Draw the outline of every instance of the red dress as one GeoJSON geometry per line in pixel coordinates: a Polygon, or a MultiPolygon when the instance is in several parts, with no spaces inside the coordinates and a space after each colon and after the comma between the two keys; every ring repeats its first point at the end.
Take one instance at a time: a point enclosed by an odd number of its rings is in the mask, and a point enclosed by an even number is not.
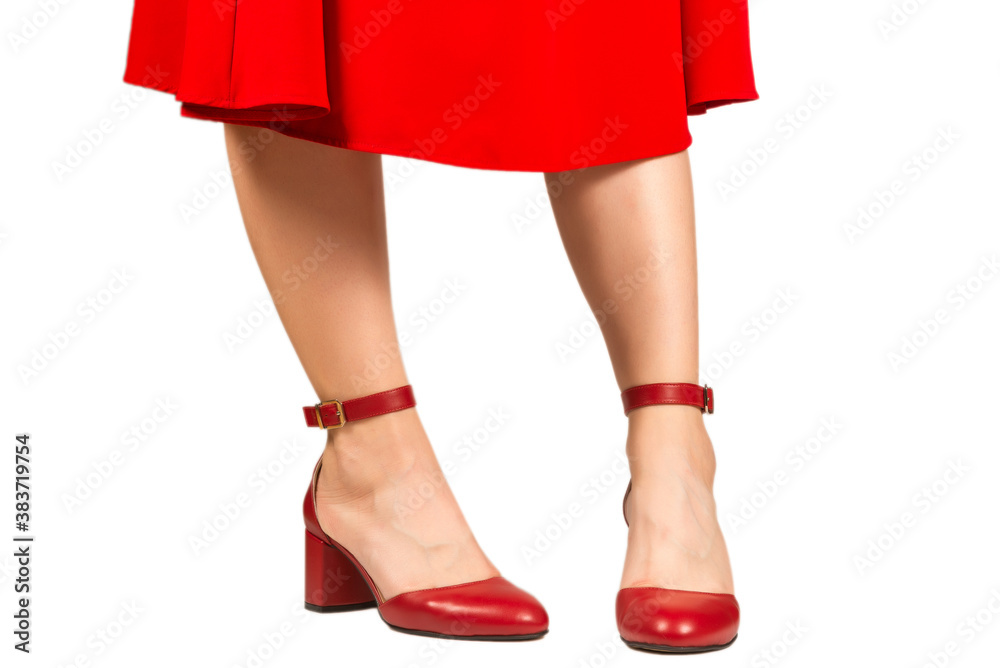
{"type": "Polygon", "coordinates": [[[719,105],[757,99],[750,52],[746,0],[509,0],[502,2],[471,0],[136,0],[124,81],[175,94],[186,117],[269,127],[283,134],[340,147],[477,168],[552,172],[679,152],[691,145],[686,117],[719,105]]]}

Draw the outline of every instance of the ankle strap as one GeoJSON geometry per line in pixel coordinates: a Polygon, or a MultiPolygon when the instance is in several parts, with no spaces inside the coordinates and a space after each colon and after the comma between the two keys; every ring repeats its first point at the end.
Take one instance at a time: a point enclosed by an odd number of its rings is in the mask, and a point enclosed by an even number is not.
{"type": "Polygon", "coordinates": [[[669,404],[688,405],[698,408],[704,413],[714,414],[714,392],[708,385],[701,386],[690,383],[657,383],[632,387],[622,392],[622,399],[626,416],[633,409],[648,405],[669,404]]]}
{"type": "Polygon", "coordinates": [[[368,418],[413,407],[416,403],[411,386],[407,385],[386,391],[345,401],[333,400],[325,401],[313,406],[303,407],[306,423],[309,427],[318,427],[326,429],[333,429],[341,427],[347,422],[368,418]]]}

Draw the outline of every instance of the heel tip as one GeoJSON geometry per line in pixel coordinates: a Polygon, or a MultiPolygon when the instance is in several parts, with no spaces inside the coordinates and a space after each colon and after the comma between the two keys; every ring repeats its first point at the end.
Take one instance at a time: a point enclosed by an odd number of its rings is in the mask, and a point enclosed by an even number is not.
{"type": "Polygon", "coordinates": [[[328,613],[345,612],[373,608],[377,607],[377,602],[373,600],[359,603],[339,605],[322,606],[306,602],[304,605],[306,610],[319,613],[328,613]]]}

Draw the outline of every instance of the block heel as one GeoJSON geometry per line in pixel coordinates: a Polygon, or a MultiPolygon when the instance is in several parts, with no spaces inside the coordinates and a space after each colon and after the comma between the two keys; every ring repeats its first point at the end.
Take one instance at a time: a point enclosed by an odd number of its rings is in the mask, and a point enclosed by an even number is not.
{"type": "MultiPolygon", "coordinates": [[[[316,504],[316,488],[323,460],[321,456],[315,466],[302,505],[306,534],[306,609],[320,612],[334,612],[376,607],[380,617],[392,630],[415,635],[463,640],[516,641],[538,639],[548,632],[548,614],[537,599],[500,576],[469,582],[403,592],[387,598],[356,556],[323,530],[319,523],[316,504]]],[[[349,423],[415,407],[412,387],[408,385],[366,396],[342,401],[331,400],[303,408],[307,426],[336,431],[349,423]]]]}
{"type": "Polygon", "coordinates": [[[368,586],[364,577],[350,559],[334,546],[329,545],[306,530],[305,535],[305,609],[316,612],[342,612],[377,607],[377,601],[368,586]]]}

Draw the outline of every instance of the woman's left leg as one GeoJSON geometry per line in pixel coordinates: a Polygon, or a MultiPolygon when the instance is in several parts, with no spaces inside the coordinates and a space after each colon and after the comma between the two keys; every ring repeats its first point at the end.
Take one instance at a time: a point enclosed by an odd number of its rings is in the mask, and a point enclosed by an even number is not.
{"type": "MultiPolygon", "coordinates": [[[[575,172],[545,174],[561,237],[590,308],[603,314],[599,320],[620,390],[642,384],[675,382],[698,383],[698,308],[693,197],[688,154],[684,152],[662,157],[583,169],[575,172]]],[[[654,405],[630,412],[626,448],[633,480],[628,502],[629,533],[622,587],[644,586],[732,594],[733,584],[727,549],[717,520],[713,492],[715,456],[700,410],[689,406],[654,405]]]]}

